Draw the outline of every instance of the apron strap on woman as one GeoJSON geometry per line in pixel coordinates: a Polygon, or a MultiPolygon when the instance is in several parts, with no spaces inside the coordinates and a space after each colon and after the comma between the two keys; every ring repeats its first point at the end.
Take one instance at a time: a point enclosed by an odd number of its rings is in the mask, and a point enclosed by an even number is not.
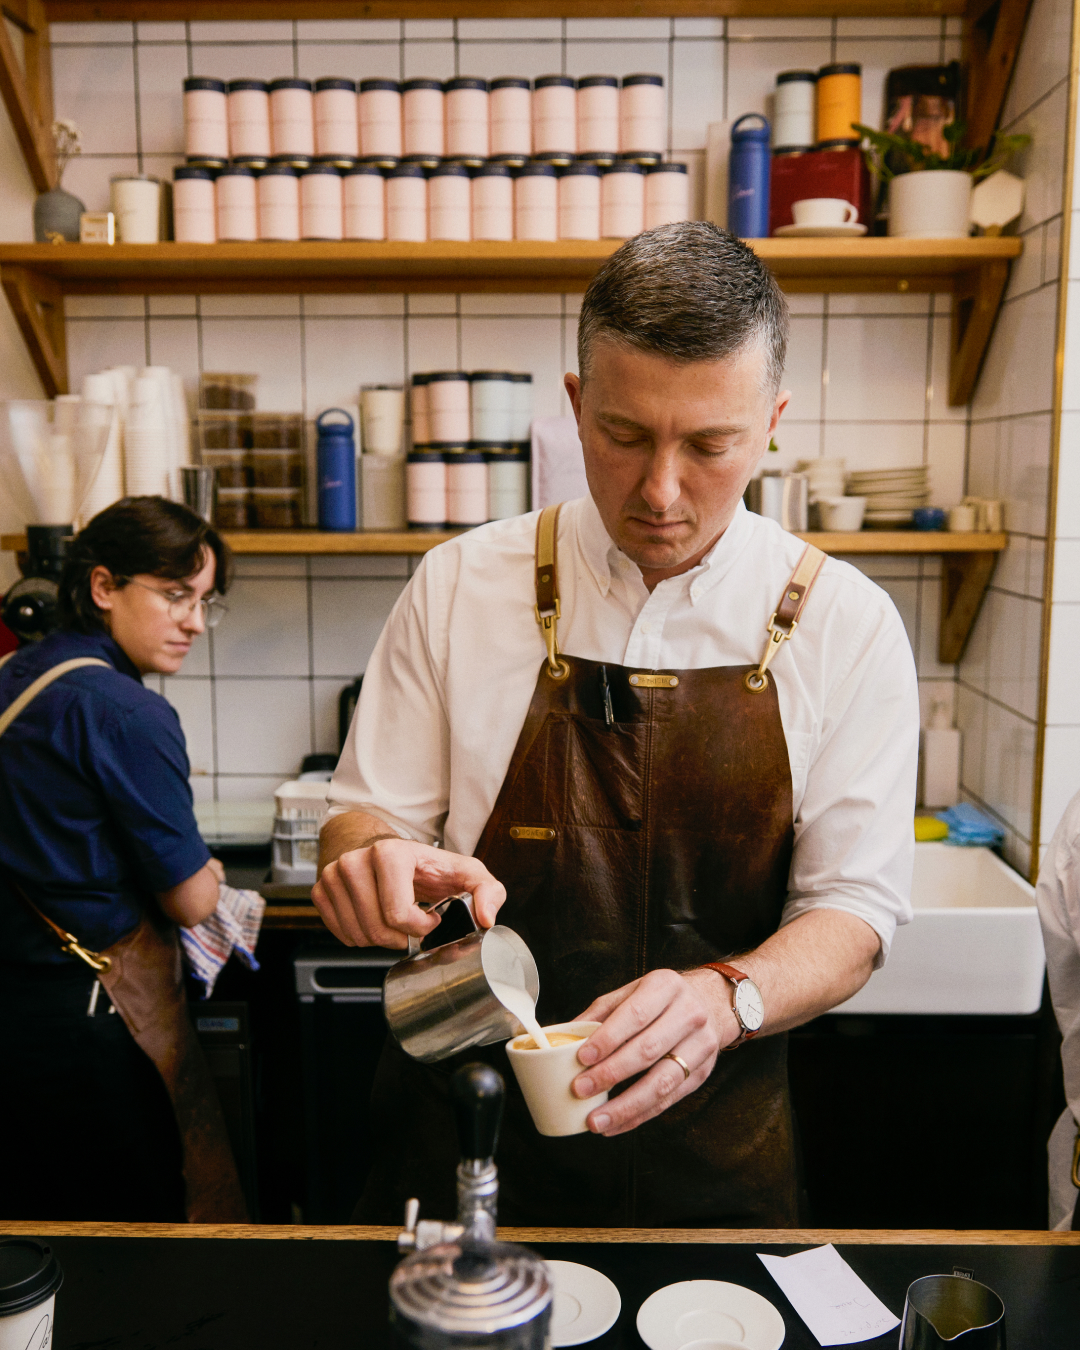
{"type": "Polygon", "coordinates": [[[547,649],[548,672],[554,680],[562,680],[570,669],[566,662],[560,660],[556,625],[561,615],[557,568],[557,542],[558,520],[561,504],[546,507],[541,511],[537,525],[535,563],[536,621],[540,624],[547,649]]]}
{"type": "Polygon", "coordinates": [[[745,680],[746,689],[755,693],[764,691],[769,685],[767,669],[783,642],[790,639],[798,626],[803,610],[827,556],[823,551],[812,545],[808,545],[786,586],[776,610],[767,624],[768,640],[758,668],[748,673],[745,680]]]}
{"type": "Polygon", "coordinates": [[[0,717],[0,736],[4,733],[10,725],[38,694],[63,675],[76,669],[88,666],[100,666],[111,668],[108,662],[98,658],[85,657],[71,659],[60,663],[46,671],[34,681],[8,706],[0,717]]]}

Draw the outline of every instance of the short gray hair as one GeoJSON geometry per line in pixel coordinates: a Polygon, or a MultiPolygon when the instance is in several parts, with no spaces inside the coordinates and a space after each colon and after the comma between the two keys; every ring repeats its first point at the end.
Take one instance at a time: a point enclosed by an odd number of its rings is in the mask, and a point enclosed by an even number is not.
{"type": "Polygon", "coordinates": [[[628,240],[602,266],[585,292],[578,326],[578,362],[581,379],[587,379],[591,346],[600,337],[637,350],[660,355],[678,363],[722,360],[758,342],[766,356],[765,383],[770,396],[779,389],[785,363],[789,325],[787,303],[774,278],[752,250],[735,236],[707,222],[683,222],[659,227],[628,240]]]}

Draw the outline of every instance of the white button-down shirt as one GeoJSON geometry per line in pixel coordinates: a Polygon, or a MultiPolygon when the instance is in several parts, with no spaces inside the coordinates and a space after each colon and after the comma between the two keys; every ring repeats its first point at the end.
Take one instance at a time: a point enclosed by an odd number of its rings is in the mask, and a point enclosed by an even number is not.
{"type": "MultiPolygon", "coordinates": [[[[364,676],[362,697],[330,791],[331,812],[361,808],[385,821],[403,836],[471,855],[495,803],[532,697],[546,649],[534,613],[536,513],[483,526],[428,553],[388,619],[364,676]]],[[[881,937],[883,962],[897,924],[909,921],[919,717],[916,674],[905,629],[888,595],[850,565],[828,559],[792,636],[771,663],[790,760],[795,842],[783,923],[817,907],[843,910],[864,919],[881,937]]],[[[646,590],[638,567],[613,545],[590,498],[564,505],[559,523],[560,648],[577,657],[644,670],[757,664],[767,639],[766,626],[805,547],[796,537],[742,507],[709,555],[696,568],[646,590]]]]}

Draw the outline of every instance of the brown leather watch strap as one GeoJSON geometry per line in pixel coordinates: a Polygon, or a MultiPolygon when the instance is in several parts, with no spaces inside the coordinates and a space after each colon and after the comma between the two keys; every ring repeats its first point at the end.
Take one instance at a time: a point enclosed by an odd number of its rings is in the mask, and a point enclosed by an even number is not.
{"type": "MultiPolygon", "coordinates": [[[[750,978],[747,974],[726,963],[720,962],[705,963],[704,968],[715,970],[730,981],[732,985],[737,987],[739,983],[750,978]]],[[[736,1012],[736,1019],[740,1026],[740,1036],[724,1048],[728,1050],[735,1048],[747,1040],[752,1039],[758,1035],[758,1031],[746,1028],[736,1012]]]]}

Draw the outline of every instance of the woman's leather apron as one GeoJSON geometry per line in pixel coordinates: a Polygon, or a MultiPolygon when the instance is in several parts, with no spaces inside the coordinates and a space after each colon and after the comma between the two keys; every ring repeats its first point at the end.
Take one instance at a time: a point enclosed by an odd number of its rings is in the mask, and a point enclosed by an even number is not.
{"type": "MultiPolygon", "coordinates": [[[[558,612],[554,518],[545,511],[538,528],[537,611],[549,648],[503,785],[475,853],[508,890],[498,921],[519,933],[535,955],[540,977],[540,1025],[572,1020],[595,999],[657,968],[684,970],[747,953],[777,931],[786,897],[794,834],[790,765],[775,687],[764,670],[776,649],[792,633],[824,557],[808,549],[769,624],[769,646],[761,665],[656,672],[560,655],[554,630],[558,612]]],[[[707,1082],[653,1120],[622,1136],[542,1137],[533,1126],[501,1046],[475,1050],[433,1066],[420,1065],[388,1042],[376,1079],[372,1115],[376,1145],[371,1174],[356,1217],[365,1222],[400,1222],[406,1197],[420,1196],[422,1212],[434,1218],[452,1214],[457,1145],[448,1098],[448,1078],[461,1062],[482,1057],[497,1066],[507,1082],[507,1103],[497,1156],[500,1175],[499,1219],[502,1223],[561,1226],[794,1226],[796,1219],[793,1125],[788,1091],[785,1036],[771,1034],[721,1054],[707,1082]]]]}
{"type": "MultiPolygon", "coordinates": [[[[39,917],[60,941],[62,949],[88,963],[136,1042],[156,1066],[171,1100],[181,1141],[186,1215],[189,1222],[216,1223],[247,1222],[247,1211],[214,1083],[190,1021],[183,983],[181,951],[176,926],[144,916],[135,929],[101,952],[90,952],[44,914],[9,875],[6,883],[39,917]]],[[[111,666],[98,658],[76,658],[59,664],[39,677],[0,715],[0,736],[30,701],[61,675],[83,666],[111,666]]]]}

